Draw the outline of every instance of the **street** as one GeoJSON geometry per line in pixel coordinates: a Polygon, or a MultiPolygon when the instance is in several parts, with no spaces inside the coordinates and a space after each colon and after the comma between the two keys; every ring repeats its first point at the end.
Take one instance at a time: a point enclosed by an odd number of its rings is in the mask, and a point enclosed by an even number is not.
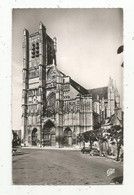
{"type": "Polygon", "coordinates": [[[22,148],[20,153],[13,156],[12,168],[13,168],[12,172],[13,176],[13,184],[22,185],[30,185],[28,184],[35,185],[79,185],[102,184],[109,184],[112,179],[119,176],[123,175],[123,162],[117,162],[112,159],[96,156],[89,156],[89,154],[83,154],[78,150],[69,150],[47,149],[38,149],[22,148]],[[111,169],[111,171],[107,170],[111,169]]]}

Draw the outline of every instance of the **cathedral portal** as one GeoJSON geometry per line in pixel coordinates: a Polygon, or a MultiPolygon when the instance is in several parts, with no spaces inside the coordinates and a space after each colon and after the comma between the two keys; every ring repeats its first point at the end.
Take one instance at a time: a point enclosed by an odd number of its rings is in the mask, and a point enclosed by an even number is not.
{"type": "Polygon", "coordinates": [[[55,146],[56,144],[56,139],[55,126],[51,120],[48,120],[44,125],[42,133],[42,145],[45,146],[55,146]]]}
{"type": "Polygon", "coordinates": [[[32,137],[31,135],[32,139],[32,145],[37,145],[37,129],[35,127],[32,131],[32,137]]]}
{"type": "Polygon", "coordinates": [[[64,145],[67,146],[72,146],[72,132],[70,128],[68,126],[64,131],[64,145]]]}

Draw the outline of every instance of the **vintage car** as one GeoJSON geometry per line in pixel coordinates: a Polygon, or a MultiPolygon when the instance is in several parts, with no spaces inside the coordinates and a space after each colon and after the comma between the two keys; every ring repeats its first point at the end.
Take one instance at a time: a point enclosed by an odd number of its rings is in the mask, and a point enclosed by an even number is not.
{"type": "Polygon", "coordinates": [[[83,147],[81,150],[81,151],[83,154],[86,153],[90,153],[91,151],[90,147],[83,147]]]}
{"type": "Polygon", "coordinates": [[[100,151],[96,148],[92,148],[91,152],[90,150],[90,155],[93,156],[100,156],[100,151]]]}

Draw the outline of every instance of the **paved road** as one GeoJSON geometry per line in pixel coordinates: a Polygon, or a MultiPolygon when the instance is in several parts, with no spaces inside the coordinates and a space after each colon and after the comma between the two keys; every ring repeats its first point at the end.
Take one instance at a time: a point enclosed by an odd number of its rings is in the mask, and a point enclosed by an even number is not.
{"type": "Polygon", "coordinates": [[[110,179],[118,176],[122,176],[123,171],[123,167],[122,163],[114,161],[111,159],[100,157],[92,157],[87,154],[83,154],[79,151],[67,150],[62,150],[30,149],[21,149],[21,154],[13,156],[13,164],[12,162],[13,170],[13,184],[20,184],[24,185],[29,184],[34,185],[38,184],[43,185],[79,185],[100,184],[109,184],[110,179]],[[116,172],[107,177],[107,170],[111,168],[116,172]]]}

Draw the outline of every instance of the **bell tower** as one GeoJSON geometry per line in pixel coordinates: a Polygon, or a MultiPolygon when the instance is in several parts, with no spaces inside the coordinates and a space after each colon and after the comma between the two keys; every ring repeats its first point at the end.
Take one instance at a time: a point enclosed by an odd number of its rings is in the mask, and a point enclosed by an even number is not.
{"type": "Polygon", "coordinates": [[[35,145],[37,141],[37,140],[41,140],[42,123],[42,119],[43,119],[46,107],[46,72],[47,66],[48,66],[53,63],[54,60],[56,64],[56,59],[54,47],[54,41],[47,35],[45,26],[40,22],[38,32],[32,33],[34,34],[29,34],[28,30],[24,29],[23,34],[23,71],[22,69],[23,74],[23,78],[22,101],[22,138],[26,146],[27,145],[35,145]]]}

